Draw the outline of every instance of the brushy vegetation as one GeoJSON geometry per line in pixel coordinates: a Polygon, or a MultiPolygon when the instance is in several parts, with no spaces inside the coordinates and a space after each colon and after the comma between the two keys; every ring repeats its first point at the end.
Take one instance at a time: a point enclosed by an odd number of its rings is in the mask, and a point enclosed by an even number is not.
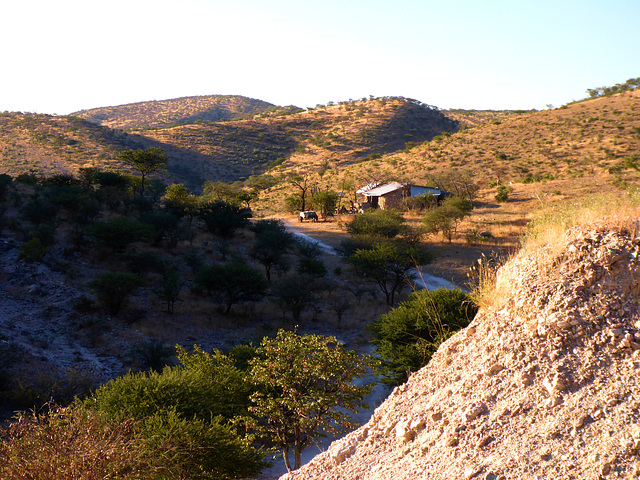
{"type": "MultiPolygon", "coordinates": [[[[461,242],[500,244],[499,233],[485,231],[477,210],[499,221],[531,198],[542,210],[529,227],[521,247],[532,252],[540,245],[554,245],[568,227],[595,219],[634,229],[637,216],[638,147],[637,82],[594,91],[596,99],[542,112],[444,112],[405,98],[364,99],[323,106],[303,112],[292,109],[271,110],[256,118],[212,124],[205,121],[138,133],[158,145],[165,144],[188,155],[188,166],[178,157],[159,159],[180,182],[168,186],[159,178],[141,178],[124,171],[104,171],[92,166],[108,159],[126,160],[121,152],[141,149],[135,137],[74,118],[10,113],[0,116],[0,135],[11,140],[2,144],[3,168],[16,176],[0,175],[0,226],[18,241],[20,258],[31,267],[67,272],[64,280],[86,288],[87,293],[75,302],[73,326],[92,348],[129,329],[153,333],[191,328],[200,332],[220,326],[233,329],[250,325],[254,341],[275,332],[274,324],[289,326],[326,321],[340,329],[363,326],[363,319],[377,318],[372,329],[387,381],[397,383],[428,361],[436,346],[472,318],[477,305],[499,305],[508,293],[495,290],[495,271],[508,255],[488,255],[475,267],[477,287],[471,297],[457,291],[417,292],[407,298],[404,287],[414,267],[434,258],[422,241],[437,242],[436,233],[451,243],[449,254],[462,250],[461,242]],[[288,197],[294,209],[313,206],[329,220],[335,209],[355,201],[358,187],[388,180],[425,184],[455,194],[440,206],[426,198],[404,203],[411,215],[387,211],[368,212],[345,224],[352,237],[341,246],[347,264],[325,264],[311,246],[296,241],[279,220],[249,220],[251,206],[278,211],[288,197]],[[585,195],[573,185],[587,185],[587,177],[608,185],[594,197],[585,195]],[[56,172],[61,161],[77,175],[56,172]],[[202,179],[240,179],[235,185],[202,179]]],[[[3,333],[0,337],[0,401],[10,408],[29,408],[55,397],[63,406],[23,415],[0,434],[0,477],[5,478],[80,478],[143,478],[229,478],[252,475],[261,468],[261,456],[248,425],[266,427],[265,418],[252,420],[250,407],[283,387],[247,381],[247,371],[269,356],[270,339],[259,349],[243,344],[227,354],[178,351],[179,366],[171,360],[171,349],[151,336],[127,354],[132,368],[152,370],[129,373],[92,392],[92,381],[70,372],[28,372],[27,353],[3,333]]],[[[539,260],[553,263],[553,251],[539,260]]],[[[278,440],[261,438],[268,447],[278,440]]]]}
{"type": "Polygon", "coordinates": [[[407,380],[411,372],[415,372],[427,364],[439,345],[459,330],[468,325],[477,312],[478,308],[469,295],[457,289],[451,290],[440,288],[434,291],[423,290],[412,293],[408,299],[396,308],[376,320],[369,326],[375,335],[372,342],[376,347],[376,352],[382,361],[379,371],[384,375],[385,382],[394,385],[399,385],[407,380]]]}

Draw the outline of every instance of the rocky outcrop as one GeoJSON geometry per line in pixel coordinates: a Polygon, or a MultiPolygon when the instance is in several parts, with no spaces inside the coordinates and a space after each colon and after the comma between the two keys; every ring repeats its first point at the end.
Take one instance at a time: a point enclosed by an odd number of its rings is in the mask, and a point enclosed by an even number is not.
{"type": "Polygon", "coordinates": [[[631,225],[626,228],[588,227],[573,228],[556,244],[524,251],[500,270],[496,288],[504,296],[498,307],[483,307],[470,326],[445,342],[433,357],[429,365],[413,375],[407,383],[395,389],[364,426],[341,439],[301,469],[284,476],[283,480],[312,479],[553,479],[636,478],[640,473],[640,318],[637,307],[640,297],[640,241],[631,225]]]}

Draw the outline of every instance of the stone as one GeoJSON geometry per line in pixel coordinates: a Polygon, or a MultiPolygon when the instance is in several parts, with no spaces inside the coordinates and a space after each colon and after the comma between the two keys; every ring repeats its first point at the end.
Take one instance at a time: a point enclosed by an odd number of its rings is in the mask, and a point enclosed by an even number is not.
{"type": "Polygon", "coordinates": [[[450,447],[454,447],[458,445],[459,443],[459,434],[456,432],[452,432],[452,433],[448,435],[445,439],[444,445],[450,447]]]}
{"type": "Polygon", "coordinates": [[[480,402],[476,402],[469,405],[466,409],[464,415],[467,422],[469,422],[475,419],[479,416],[487,411],[487,407],[484,403],[480,402]]]}
{"type": "Polygon", "coordinates": [[[496,374],[503,370],[504,368],[501,364],[497,363],[494,363],[487,369],[486,374],[487,376],[491,376],[496,374]]]}
{"type": "Polygon", "coordinates": [[[335,465],[339,465],[341,463],[347,458],[355,453],[357,447],[354,441],[343,444],[339,444],[330,450],[329,454],[335,463],[335,465]]]}

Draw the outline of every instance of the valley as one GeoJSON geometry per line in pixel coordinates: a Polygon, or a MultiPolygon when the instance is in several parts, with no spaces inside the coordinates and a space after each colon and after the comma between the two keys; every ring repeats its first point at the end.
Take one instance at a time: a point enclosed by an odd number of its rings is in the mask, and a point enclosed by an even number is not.
{"type": "MultiPolygon", "coordinates": [[[[455,380],[457,400],[461,406],[474,374],[483,379],[483,410],[466,423],[507,404],[513,415],[536,406],[497,401],[501,387],[469,366],[474,355],[491,364],[484,348],[498,339],[479,318],[516,337],[540,319],[532,314],[525,318],[522,305],[544,310],[517,280],[519,268],[546,289],[541,260],[532,266],[522,259],[542,255],[530,245],[536,239],[543,250],[563,247],[559,262],[570,276],[572,245],[599,245],[580,271],[610,272],[602,257],[619,243],[634,256],[640,174],[640,91],[634,88],[620,93],[609,93],[543,111],[495,111],[445,110],[403,97],[373,97],[327,104],[304,110],[236,96],[192,97],[87,110],[65,117],[5,111],[0,120],[0,412],[7,421],[16,410],[37,409],[51,401],[63,407],[93,396],[98,388],[139,371],[139,380],[193,374],[178,353],[183,349],[196,358],[200,348],[217,356],[215,368],[245,376],[260,344],[282,329],[300,335],[333,335],[345,349],[378,355],[377,378],[387,381],[399,372],[408,383],[396,388],[389,403],[371,421],[372,437],[355,432],[342,444],[349,453],[327,453],[308,468],[309,478],[319,478],[358,451],[365,456],[378,447],[390,458],[398,452],[389,432],[399,430],[390,413],[396,404],[406,410],[405,391],[416,394],[428,376],[433,397],[448,405],[441,390],[434,390],[456,364],[466,372],[455,380]],[[424,343],[401,346],[420,350],[420,365],[399,367],[381,353],[385,339],[373,325],[421,298],[414,272],[423,272],[436,280],[432,285],[459,286],[469,294],[463,303],[483,310],[450,328],[438,318],[424,343]],[[445,191],[442,201],[404,197],[398,210],[372,209],[350,215],[340,208],[369,203],[361,188],[394,182],[445,191]],[[146,166],[131,161],[133,151],[164,152],[167,158],[139,178],[146,166]],[[508,294],[496,287],[496,273],[504,264],[515,290],[508,294]],[[573,243],[543,233],[564,230],[581,224],[573,243]],[[466,334],[477,351],[454,355],[466,334]],[[299,222],[299,210],[316,210],[321,220],[299,222]],[[523,304],[509,303],[510,294],[523,304]]],[[[427,423],[436,431],[439,413],[464,418],[460,406],[439,407],[429,404],[434,416],[408,427],[400,445],[419,437],[423,451],[433,448],[453,457],[446,440],[421,433],[427,423]]],[[[573,345],[587,356],[592,344],[561,333],[535,336],[535,344],[551,356],[577,362],[566,349],[573,345]]],[[[221,420],[248,459],[269,440],[249,437],[221,405],[221,420]]],[[[635,302],[626,300],[615,313],[626,330],[632,370],[637,364],[635,302]]],[[[622,326],[596,316],[594,308],[579,311],[588,331],[622,326]]],[[[501,342],[502,366],[520,375],[520,362],[501,342]]],[[[443,427],[440,433],[470,444],[490,433],[477,438],[443,427]]],[[[502,464],[477,466],[476,471],[498,475],[509,471],[502,464]]],[[[232,390],[240,408],[249,409],[251,392],[232,390]]],[[[552,374],[553,362],[540,361],[537,384],[552,374]]],[[[608,296],[605,287],[593,287],[589,306],[608,296]]],[[[350,461],[338,468],[353,475],[362,467],[350,461]]],[[[623,277],[633,284],[635,264],[631,259],[623,277]]],[[[585,385],[606,379],[584,370],[585,385]]],[[[577,388],[566,402],[573,405],[585,391],[577,388]]],[[[537,355],[524,343],[516,343],[530,359],[537,355]]],[[[606,366],[615,369],[616,352],[611,351],[606,366]]],[[[568,288],[561,278],[553,276],[554,288],[568,288]]],[[[549,472],[566,472],[555,464],[544,467],[549,472]]],[[[561,399],[544,411],[560,411],[561,399]]],[[[548,292],[558,309],[568,307],[548,292]]],[[[631,471],[633,462],[624,460],[619,467],[631,471]]],[[[535,462],[546,462],[546,449],[535,462]]],[[[468,466],[457,462],[456,473],[468,466]]],[[[582,289],[570,293],[582,299],[582,289]]]]}

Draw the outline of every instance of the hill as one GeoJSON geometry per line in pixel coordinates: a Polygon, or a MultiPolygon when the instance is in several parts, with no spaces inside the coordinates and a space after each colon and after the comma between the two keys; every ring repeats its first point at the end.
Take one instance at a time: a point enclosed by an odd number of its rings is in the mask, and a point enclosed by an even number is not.
{"type": "Polygon", "coordinates": [[[57,116],[22,113],[0,113],[0,172],[16,176],[20,174],[35,172],[45,176],[60,173],[77,173],[79,167],[98,166],[106,170],[122,167],[115,160],[118,153],[126,148],[135,148],[136,143],[126,134],[100,126],[79,118],[70,116],[57,116]]]}
{"type": "Polygon", "coordinates": [[[132,132],[148,145],[159,146],[167,150],[175,163],[196,173],[204,180],[211,179],[230,181],[260,173],[270,167],[282,165],[288,168],[317,164],[325,160],[344,165],[404,149],[408,142],[424,142],[442,133],[456,131],[457,124],[435,108],[405,98],[386,98],[346,102],[340,105],[332,105],[301,112],[266,112],[251,119],[226,122],[203,122],[198,124],[132,132]]]}
{"type": "Polygon", "coordinates": [[[468,327],[440,346],[430,363],[399,387],[376,410],[369,423],[340,440],[301,469],[282,478],[287,480],[328,478],[337,479],[491,479],[578,478],[582,479],[635,478],[639,473],[640,430],[637,423],[640,400],[637,375],[640,364],[640,323],[637,303],[638,247],[636,236],[640,226],[636,218],[578,226],[544,244],[526,249],[499,271],[494,302],[485,306],[468,327]]]}
{"type": "MultiPolygon", "coordinates": [[[[365,171],[375,167],[380,178],[410,181],[414,183],[436,183],[444,177],[471,176],[483,187],[500,182],[536,183],[543,180],[586,179],[591,176],[606,175],[623,183],[625,174],[635,171],[640,147],[640,116],[636,113],[640,107],[640,92],[635,91],[627,93],[578,102],[552,110],[506,115],[496,119],[485,114],[481,123],[474,127],[462,128],[454,133],[445,133],[405,151],[398,151],[362,164],[343,169],[336,179],[336,184],[343,178],[365,177],[365,171]]],[[[480,116],[443,111],[444,115],[457,119],[467,125],[479,121],[480,116]]]]}
{"type": "Polygon", "coordinates": [[[194,123],[198,121],[214,121],[229,120],[253,115],[271,108],[276,107],[268,102],[235,95],[211,95],[209,96],[195,96],[157,101],[140,102],[118,106],[89,109],[73,113],[72,115],[114,129],[144,129],[169,126],[169,125],[194,123]]]}
{"type": "MultiPolygon", "coordinates": [[[[74,116],[56,117],[48,115],[5,113],[0,122],[0,173],[19,174],[34,171],[44,174],[64,172],[76,173],[81,166],[96,166],[107,169],[124,168],[116,158],[123,149],[151,147],[163,148],[170,156],[168,180],[187,184],[198,189],[205,180],[235,181],[284,163],[294,167],[300,163],[314,163],[328,158],[343,165],[403,149],[408,142],[423,142],[443,132],[455,131],[458,124],[434,108],[405,98],[386,98],[347,102],[304,111],[290,107],[265,109],[259,114],[247,119],[226,121],[205,121],[200,118],[193,123],[171,127],[139,129],[126,132],[99,125],[74,116]]],[[[135,104],[145,111],[143,104],[135,104]]]]}

